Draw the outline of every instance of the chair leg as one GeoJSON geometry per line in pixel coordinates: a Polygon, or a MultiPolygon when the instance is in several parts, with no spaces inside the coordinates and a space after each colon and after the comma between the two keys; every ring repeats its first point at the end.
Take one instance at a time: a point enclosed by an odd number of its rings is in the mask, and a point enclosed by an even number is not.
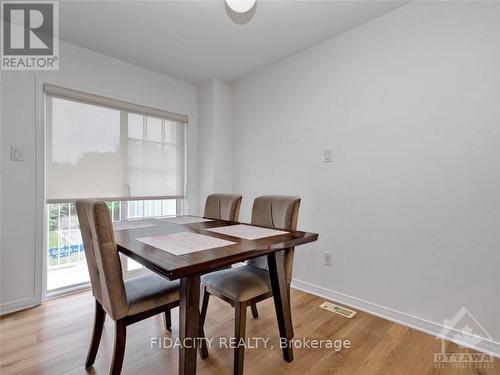
{"type": "Polygon", "coordinates": [[[100,303],[95,299],[95,309],[94,324],[91,343],[88,352],[85,364],[85,366],[87,369],[93,365],[96,357],[100,342],[102,334],[103,327],[105,319],[105,312],[100,303]]]}
{"type": "Polygon", "coordinates": [[[252,303],[251,306],[251,310],[252,316],[254,319],[258,319],[258,312],[256,303],[252,303]]]}
{"type": "Polygon", "coordinates": [[[201,311],[200,316],[200,321],[199,326],[200,332],[199,336],[201,340],[200,351],[200,355],[202,359],[204,359],[208,358],[208,351],[207,344],[205,338],[204,328],[204,324],[206,317],[208,305],[210,294],[207,290],[205,286],[203,289],[203,298],[201,311]]]}
{"type": "Polygon", "coordinates": [[[110,375],[119,375],[121,372],[124,356],[126,341],[126,325],[123,320],[117,320],[115,323],[115,337],[113,358],[110,370],[110,375]]]}
{"type": "Polygon", "coordinates": [[[164,325],[165,329],[171,331],[172,322],[171,321],[171,310],[169,309],[164,312],[164,317],[163,315],[164,321],[164,325]]]}
{"type": "Polygon", "coordinates": [[[242,303],[235,303],[235,332],[236,346],[234,350],[234,362],[233,375],[242,375],[244,367],[244,359],[245,345],[244,345],[246,330],[246,316],[247,308],[246,304],[242,303]]]}
{"type": "MultiPolygon", "coordinates": [[[[287,288],[288,304],[288,308],[291,313],[291,284],[289,283],[287,283],[287,288]]],[[[292,325],[290,329],[291,329],[291,333],[292,337],[295,335],[293,325],[292,325]]]]}

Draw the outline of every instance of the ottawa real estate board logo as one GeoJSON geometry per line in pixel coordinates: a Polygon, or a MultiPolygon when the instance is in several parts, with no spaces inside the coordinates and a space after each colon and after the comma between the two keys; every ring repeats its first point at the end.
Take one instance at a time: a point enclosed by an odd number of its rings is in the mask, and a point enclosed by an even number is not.
{"type": "MultiPolygon", "coordinates": [[[[436,368],[471,369],[492,369],[495,365],[493,355],[472,350],[468,348],[479,348],[483,342],[492,341],[491,337],[481,325],[477,319],[463,306],[451,320],[445,320],[443,324],[443,328],[436,338],[441,341],[441,348],[439,352],[434,353],[434,362],[436,368]],[[458,347],[453,350],[448,350],[449,341],[459,343],[458,347]]],[[[479,370],[474,373],[484,373],[479,370]]]]}
{"type": "Polygon", "coordinates": [[[57,70],[59,66],[59,50],[58,5],[57,1],[1,1],[1,53],[0,68],[4,70],[57,70]]]}

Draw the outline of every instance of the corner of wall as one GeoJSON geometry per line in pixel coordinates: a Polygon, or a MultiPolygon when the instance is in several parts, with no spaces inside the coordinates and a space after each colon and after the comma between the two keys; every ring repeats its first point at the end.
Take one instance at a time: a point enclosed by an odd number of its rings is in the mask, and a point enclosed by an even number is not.
{"type": "Polygon", "coordinates": [[[199,199],[198,210],[202,213],[206,195],[215,192],[232,192],[232,186],[231,164],[232,156],[232,85],[219,79],[214,78],[198,86],[198,168],[199,199]]]}

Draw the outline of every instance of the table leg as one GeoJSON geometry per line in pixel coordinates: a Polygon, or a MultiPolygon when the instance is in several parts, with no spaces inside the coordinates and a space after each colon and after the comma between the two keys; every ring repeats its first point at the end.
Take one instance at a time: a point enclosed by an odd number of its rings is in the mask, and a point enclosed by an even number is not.
{"type": "Polygon", "coordinates": [[[181,344],[179,351],[179,375],[196,375],[197,350],[199,330],[199,313],[200,283],[200,275],[192,275],[192,276],[181,278],[180,283],[179,328],[179,337],[181,344]]]}
{"type": "Polygon", "coordinates": [[[290,304],[288,300],[288,294],[287,287],[284,264],[284,254],[282,250],[278,252],[267,255],[268,259],[269,273],[272,287],[274,303],[276,312],[281,341],[283,356],[286,361],[289,362],[293,361],[293,350],[290,341],[294,336],[291,317],[290,304]]]}

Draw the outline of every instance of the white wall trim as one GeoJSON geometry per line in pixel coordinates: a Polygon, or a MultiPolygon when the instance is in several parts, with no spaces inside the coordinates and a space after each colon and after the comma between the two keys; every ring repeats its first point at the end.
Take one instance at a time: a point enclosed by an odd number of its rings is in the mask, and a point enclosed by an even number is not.
{"type": "Polygon", "coordinates": [[[35,210],[35,247],[34,290],[34,296],[35,304],[40,304],[45,291],[46,265],[47,230],[46,223],[45,187],[45,140],[44,101],[43,84],[35,74],[35,119],[36,135],[35,142],[36,167],[35,165],[36,175],[35,210]]]}
{"type": "MultiPolygon", "coordinates": [[[[444,338],[457,344],[486,353],[495,357],[500,358],[500,343],[486,338],[481,338],[482,340],[478,345],[472,346],[464,342],[444,337],[439,333],[444,329],[443,325],[433,322],[380,305],[315,285],[301,280],[293,279],[292,284],[292,288],[343,304],[362,311],[409,327],[418,330],[436,337],[444,338]]],[[[452,336],[461,334],[461,331],[454,329],[450,329],[450,335],[452,336]]]]}
{"type": "Polygon", "coordinates": [[[8,302],[0,305],[0,315],[4,315],[10,313],[22,310],[33,307],[39,304],[34,297],[30,297],[22,299],[11,302],[8,302]]]}

